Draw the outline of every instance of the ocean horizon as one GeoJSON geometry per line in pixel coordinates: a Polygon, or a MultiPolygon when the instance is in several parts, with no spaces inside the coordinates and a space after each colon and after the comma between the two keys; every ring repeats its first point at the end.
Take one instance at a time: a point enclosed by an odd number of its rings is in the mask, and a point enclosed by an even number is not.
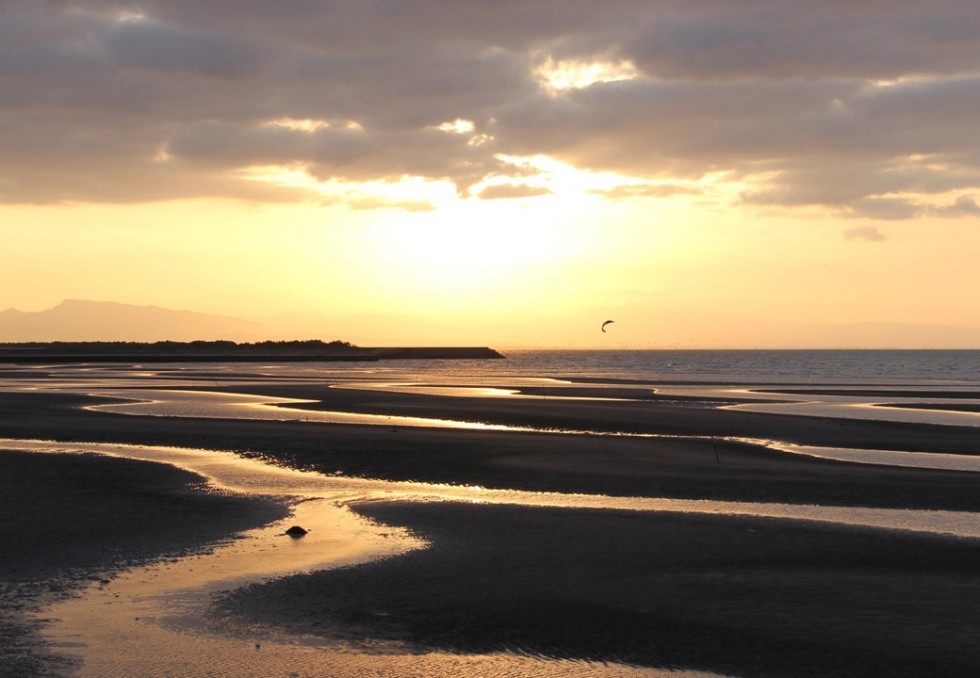
{"type": "MultiPolygon", "coordinates": [[[[502,349],[505,359],[490,361],[433,361],[425,365],[425,372],[469,377],[481,373],[486,376],[553,377],[564,376],[669,381],[805,383],[891,384],[906,382],[912,385],[980,384],[980,349],[565,349],[502,349]]],[[[405,361],[385,361],[378,366],[382,371],[419,370],[419,364],[405,361]]]]}

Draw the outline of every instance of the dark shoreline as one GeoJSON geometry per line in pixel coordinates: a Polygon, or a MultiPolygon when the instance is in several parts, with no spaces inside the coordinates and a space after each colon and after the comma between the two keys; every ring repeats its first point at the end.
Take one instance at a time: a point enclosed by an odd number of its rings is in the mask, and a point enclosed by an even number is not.
{"type": "MultiPolygon", "coordinates": [[[[347,345],[340,348],[318,342],[312,347],[303,346],[306,342],[265,342],[274,346],[234,345],[208,349],[197,348],[192,344],[165,342],[168,346],[162,348],[157,344],[142,344],[130,342],[120,342],[105,345],[68,342],[27,344],[0,344],[0,365],[38,364],[135,363],[192,363],[213,362],[217,363],[334,362],[375,362],[385,360],[472,360],[503,359],[503,355],[489,347],[359,347],[347,345]]],[[[213,342],[224,344],[233,342],[213,342]]]]}
{"type": "Polygon", "coordinates": [[[303,355],[270,355],[200,354],[196,355],[166,354],[41,354],[37,355],[0,355],[0,364],[15,365],[60,365],[109,364],[114,363],[128,365],[141,364],[194,363],[268,363],[283,362],[287,363],[304,362],[326,363],[333,362],[377,362],[383,359],[379,356],[370,354],[309,356],[303,355]]]}

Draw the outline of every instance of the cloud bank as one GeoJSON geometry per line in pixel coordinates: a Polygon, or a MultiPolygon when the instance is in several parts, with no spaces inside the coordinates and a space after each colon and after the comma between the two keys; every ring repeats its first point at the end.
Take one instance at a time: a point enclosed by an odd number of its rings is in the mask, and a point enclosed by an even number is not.
{"type": "MultiPolygon", "coordinates": [[[[493,3],[470,0],[296,0],[291,2],[151,0],[141,2],[0,0],[0,201],[8,203],[127,202],[213,196],[279,201],[313,198],[328,184],[395,184],[407,178],[451,187],[460,198],[496,197],[528,177],[528,165],[510,159],[544,156],[588,171],[617,173],[627,188],[605,192],[609,198],[658,194],[658,186],[714,178],[737,185],[742,203],[789,208],[814,206],[863,219],[903,219],[926,213],[952,217],[975,216],[980,186],[980,140],[974,130],[980,99],[980,11],[975,0],[856,0],[801,4],[772,0],[604,0],[503,0],[493,3]]],[[[363,205],[384,207],[386,201],[362,200],[363,205]]]]}

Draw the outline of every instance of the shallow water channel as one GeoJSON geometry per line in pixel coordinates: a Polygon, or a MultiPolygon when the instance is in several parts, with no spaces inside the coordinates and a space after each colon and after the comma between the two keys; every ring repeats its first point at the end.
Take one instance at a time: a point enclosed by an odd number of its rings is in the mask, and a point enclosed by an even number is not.
{"type": "Polygon", "coordinates": [[[352,502],[385,500],[480,502],[554,507],[733,514],[818,521],[980,538],[980,522],[976,514],[960,512],[875,509],[619,497],[493,490],[482,488],[352,479],[282,468],[222,451],[109,444],[0,440],[0,448],[50,452],[94,452],[133,459],[173,464],[204,476],[217,488],[255,495],[275,496],[293,503],[294,515],[284,521],[245,533],[242,537],[217,546],[211,553],[170,559],[151,566],[121,572],[107,584],[93,584],[79,596],[53,605],[40,614],[50,621],[43,636],[59,652],[80,659],[79,676],[435,676],[682,676],[689,678],[710,674],[647,669],[610,664],[550,660],[513,654],[467,655],[427,652],[394,643],[357,643],[291,634],[271,629],[217,630],[206,625],[209,595],[248,583],[299,572],[340,567],[425,547],[425,543],[398,528],[372,523],[347,508],[352,502]],[[294,522],[311,530],[302,540],[285,537],[283,531],[294,522]]]}
{"type": "MultiPolygon", "coordinates": [[[[118,398],[123,402],[90,406],[86,409],[136,416],[185,417],[300,421],[315,424],[351,424],[396,427],[417,427],[524,432],[538,432],[561,435],[623,436],[645,438],[669,438],[692,439],[697,437],[651,433],[626,433],[536,428],[434,418],[374,414],[352,413],[328,410],[307,410],[289,406],[311,401],[227,392],[213,392],[190,390],[107,390],[99,393],[105,397],[118,398]]],[[[911,467],[916,468],[980,472],[980,457],[958,454],[912,452],[848,448],[835,448],[790,444],[783,442],[749,438],[731,438],[738,441],[767,447],[783,452],[858,463],[911,467]]]]}

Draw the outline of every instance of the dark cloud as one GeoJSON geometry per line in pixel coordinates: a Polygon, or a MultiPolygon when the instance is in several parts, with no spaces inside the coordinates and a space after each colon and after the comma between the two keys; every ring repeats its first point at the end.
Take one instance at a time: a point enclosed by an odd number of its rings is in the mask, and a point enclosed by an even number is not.
{"type": "Polygon", "coordinates": [[[533,171],[501,161],[500,157],[545,154],[582,168],[620,172],[640,185],[718,173],[747,182],[745,204],[830,206],[863,218],[907,218],[928,209],[974,215],[968,207],[944,207],[943,193],[980,191],[980,145],[974,127],[980,98],[980,8],[974,0],[860,0],[790,5],[781,0],[605,0],[510,0],[488,3],[471,0],[296,0],[287,4],[241,0],[71,1],[43,3],[9,0],[0,3],[0,200],[11,202],[82,200],[134,201],[212,195],[288,200],[299,192],[246,180],[244,169],[270,165],[304,167],[317,179],[396,181],[406,175],[453,182],[462,197],[490,177],[519,177],[533,171]],[[638,77],[556,92],[543,87],[535,68],[564,61],[633,63],[638,77]],[[460,119],[463,127],[442,126],[460,119]]]}
{"type": "Polygon", "coordinates": [[[980,215],[980,207],[972,197],[968,196],[959,196],[955,201],[948,209],[949,212],[960,215],[980,215]]]}
{"type": "Polygon", "coordinates": [[[791,3],[780,0],[740,1],[711,0],[697,3],[659,3],[662,10],[626,42],[625,50],[648,72],[679,79],[727,79],[760,78],[774,79],[863,78],[881,80],[921,74],[945,75],[969,72],[976,60],[975,36],[980,28],[980,12],[967,1],[943,1],[926,4],[909,0],[869,0],[791,3]]]}
{"type": "Polygon", "coordinates": [[[880,242],[886,239],[884,235],[874,226],[861,226],[847,229],[843,233],[844,239],[849,241],[856,240],[870,242],[880,242]]]}
{"type": "Polygon", "coordinates": [[[853,201],[850,205],[855,215],[860,217],[881,220],[901,220],[916,217],[921,211],[921,207],[910,201],[898,198],[864,198],[853,201]]]}
{"type": "Polygon", "coordinates": [[[952,204],[931,206],[929,212],[943,216],[952,217],[975,216],[980,216],[980,206],[972,196],[963,195],[956,198],[952,204]]]}
{"type": "Polygon", "coordinates": [[[259,49],[240,40],[217,35],[175,29],[147,21],[128,20],[115,23],[105,33],[102,42],[113,65],[118,68],[188,74],[221,79],[237,79],[256,75],[262,63],[271,59],[266,50],[259,49]]]}

